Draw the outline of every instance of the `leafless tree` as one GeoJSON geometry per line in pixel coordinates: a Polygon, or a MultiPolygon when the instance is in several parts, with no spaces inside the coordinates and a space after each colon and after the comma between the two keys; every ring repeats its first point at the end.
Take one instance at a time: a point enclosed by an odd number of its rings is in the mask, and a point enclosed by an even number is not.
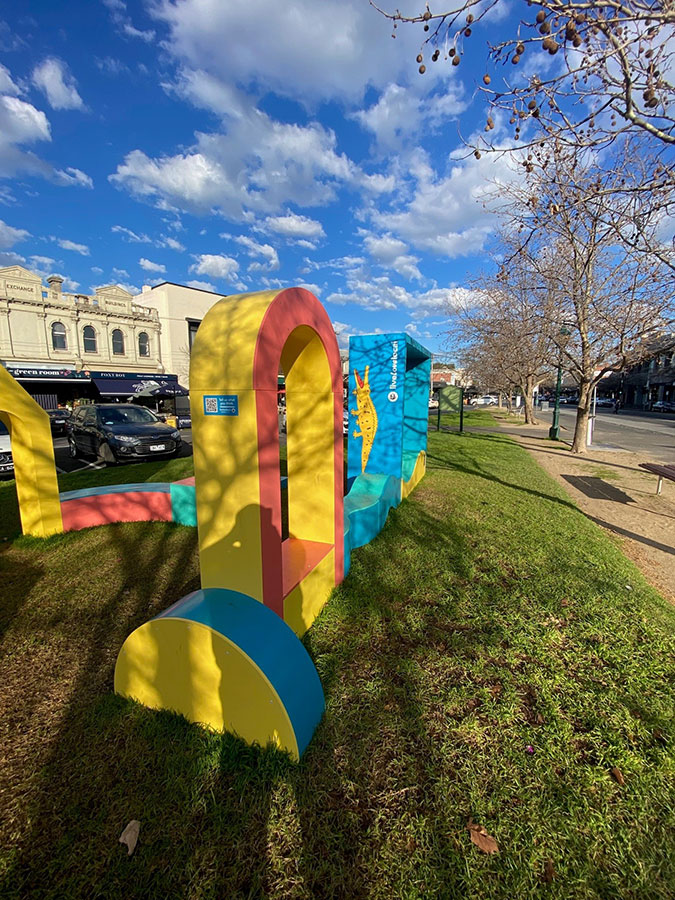
{"type": "Polygon", "coordinates": [[[554,313],[545,293],[538,289],[539,273],[530,265],[527,256],[514,253],[514,240],[502,232],[498,245],[501,252],[509,252],[512,260],[508,268],[502,267],[497,278],[483,274],[474,282],[472,291],[465,294],[465,301],[456,308],[455,322],[459,327],[464,362],[479,381],[492,380],[497,387],[507,386],[509,395],[514,388],[522,394],[526,424],[537,424],[534,406],[534,391],[543,378],[552,372],[550,362],[553,351],[549,324],[554,313]]]}
{"type": "Polygon", "coordinates": [[[572,451],[584,453],[593,389],[608,372],[621,370],[643,356],[649,341],[673,326],[675,293],[672,250],[658,237],[663,227],[663,203],[672,187],[630,189],[630,172],[640,164],[639,147],[627,143],[601,165],[596,154],[584,153],[555,140],[533,153],[523,179],[500,189],[505,199],[501,211],[517,250],[507,250],[497,279],[509,284],[512,267],[535,272],[536,290],[549,338],[560,349],[567,369],[579,384],[579,402],[572,451]]]}
{"type": "MultiPolygon", "coordinates": [[[[626,133],[643,133],[663,148],[675,143],[675,125],[671,74],[673,70],[675,10],[674,0],[608,0],[600,3],[589,0],[519,0],[515,11],[523,17],[506,24],[511,33],[497,43],[489,45],[481,87],[489,106],[485,127],[486,139],[474,150],[494,149],[488,134],[495,128],[495,112],[507,113],[514,140],[526,144],[535,142],[543,133],[576,148],[604,146],[626,133]],[[550,56],[559,56],[555,65],[542,65],[537,73],[524,76],[518,68],[534,54],[548,61],[550,56]],[[528,123],[536,123],[537,129],[527,129],[528,123]]],[[[459,0],[433,11],[429,2],[419,14],[411,16],[385,10],[371,0],[371,5],[392,22],[394,36],[399,25],[422,27],[422,43],[416,60],[422,76],[429,64],[458,66],[471,49],[476,34],[485,29],[498,7],[504,8],[507,0],[459,0]]]]}

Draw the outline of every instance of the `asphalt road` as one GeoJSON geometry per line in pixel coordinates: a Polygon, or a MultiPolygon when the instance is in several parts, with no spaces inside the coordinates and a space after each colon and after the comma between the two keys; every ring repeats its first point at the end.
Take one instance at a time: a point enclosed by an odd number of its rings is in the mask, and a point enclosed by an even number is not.
{"type": "MultiPolygon", "coordinates": [[[[625,411],[615,414],[609,409],[598,409],[593,438],[593,445],[598,449],[614,449],[649,454],[654,461],[669,464],[675,464],[675,416],[625,411]]],[[[564,407],[560,408],[561,439],[572,442],[576,417],[576,406],[564,407]]],[[[543,411],[537,415],[544,421],[552,421],[552,412],[543,411]]]]}

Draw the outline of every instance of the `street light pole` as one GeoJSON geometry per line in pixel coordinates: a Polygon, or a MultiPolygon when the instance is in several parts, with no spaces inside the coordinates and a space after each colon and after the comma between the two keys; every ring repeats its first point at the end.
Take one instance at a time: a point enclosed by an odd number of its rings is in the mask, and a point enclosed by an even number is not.
{"type": "Polygon", "coordinates": [[[558,441],[560,440],[559,410],[562,379],[563,344],[569,337],[571,333],[567,328],[563,327],[559,333],[561,340],[559,344],[559,355],[557,377],[554,410],[552,424],[549,430],[549,438],[558,441]]]}
{"type": "Polygon", "coordinates": [[[553,440],[560,441],[559,411],[559,407],[562,379],[562,350],[561,348],[559,358],[557,376],[553,417],[552,424],[549,430],[549,438],[553,440]]]}

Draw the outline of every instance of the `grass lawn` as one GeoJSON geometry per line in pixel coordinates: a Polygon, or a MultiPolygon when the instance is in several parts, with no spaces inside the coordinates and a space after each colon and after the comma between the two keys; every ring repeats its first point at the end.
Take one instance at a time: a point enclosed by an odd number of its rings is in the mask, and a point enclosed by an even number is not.
{"type": "Polygon", "coordinates": [[[392,513],[379,539],[353,554],[352,570],[304,640],[323,678],[327,713],[299,766],[273,750],[247,747],[232,736],[209,733],[172,714],[152,712],[112,694],[113,665],[123,640],[133,628],[198,585],[195,530],[163,523],[114,525],[39,542],[20,538],[0,545],[0,896],[4,898],[212,898],[382,898],[618,898],[672,898],[675,881],[675,611],[651,589],[609,536],[588,521],[521,447],[500,435],[429,433],[429,473],[411,498],[392,513]],[[500,854],[486,855],[470,842],[468,820],[482,824],[499,844],[500,854]],[[130,819],[141,820],[140,843],[130,859],[117,839],[130,819]]]}

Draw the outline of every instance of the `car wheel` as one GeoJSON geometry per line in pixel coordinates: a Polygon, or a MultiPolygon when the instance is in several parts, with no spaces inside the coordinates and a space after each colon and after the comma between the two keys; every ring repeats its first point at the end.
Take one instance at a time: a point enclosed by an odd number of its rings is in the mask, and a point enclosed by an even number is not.
{"type": "Polygon", "coordinates": [[[99,448],[98,458],[104,462],[108,466],[113,466],[118,464],[118,460],[111,448],[107,443],[102,443],[99,448]]]}
{"type": "Polygon", "coordinates": [[[70,457],[74,459],[78,457],[78,449],[75,440],[70,436],[68,440],[69,449],[69,453],[70,457]]]}

